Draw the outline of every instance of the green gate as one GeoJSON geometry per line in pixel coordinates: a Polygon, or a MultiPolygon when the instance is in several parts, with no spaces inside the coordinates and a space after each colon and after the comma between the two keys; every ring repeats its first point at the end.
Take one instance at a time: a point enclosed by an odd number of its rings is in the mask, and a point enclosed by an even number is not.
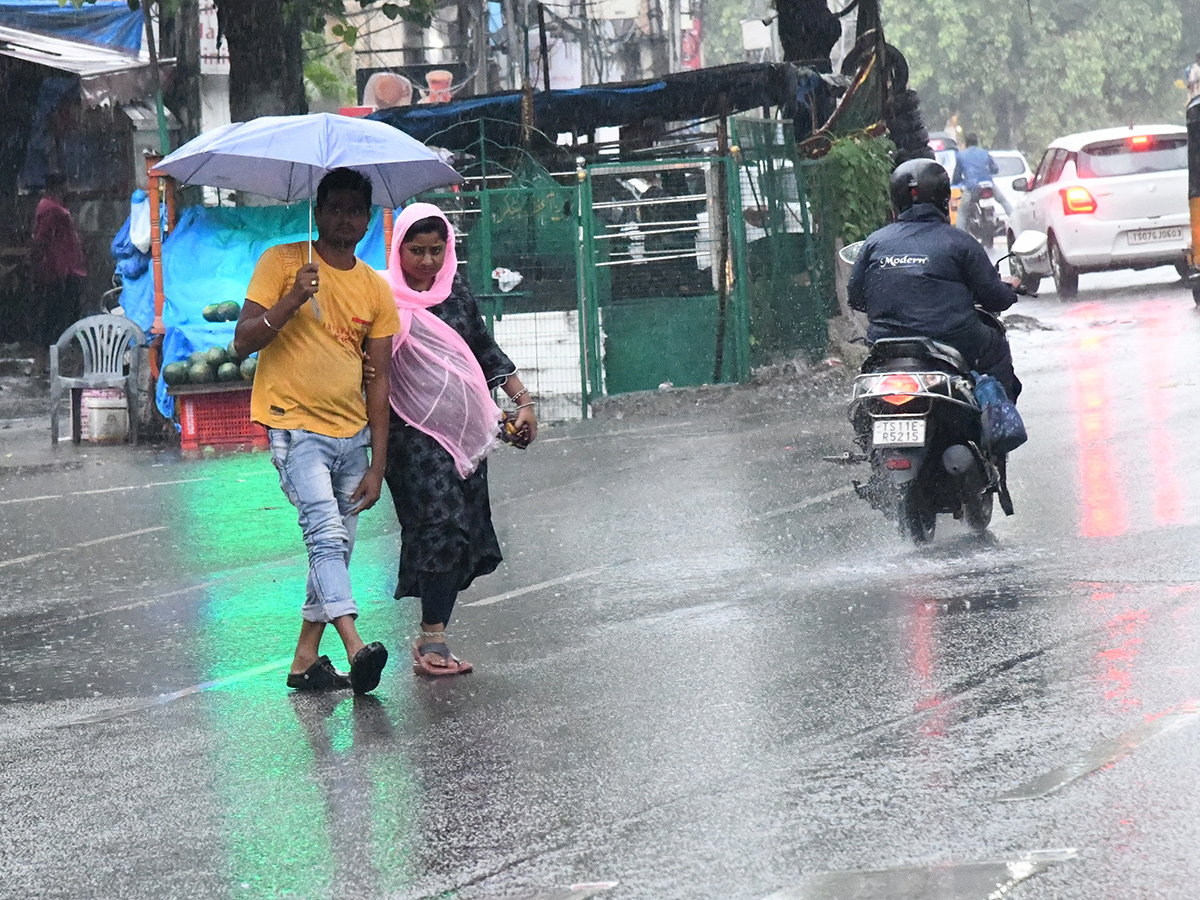
{"type": "Polygon", "coordinates": [[[835,278],[836,199],[828,161],[800,158],[791,121],[738,115],[732,119],[732,133],[738,152],[749,285],[748,292],[753,365],[763,365],[792,355],[799,349],[811,358],[823,354],[828,344],[828,319],[837,313],[835,278]]]}
{"type": "Polygon", "coordinates": [[[750,360],[744,244],[738,179],[731,158],[704,158],[594,164],[579,172],[580,227],[578,285],[584,405],[597,396],[675,386],[741,381],[749,375],[750,360]]]}

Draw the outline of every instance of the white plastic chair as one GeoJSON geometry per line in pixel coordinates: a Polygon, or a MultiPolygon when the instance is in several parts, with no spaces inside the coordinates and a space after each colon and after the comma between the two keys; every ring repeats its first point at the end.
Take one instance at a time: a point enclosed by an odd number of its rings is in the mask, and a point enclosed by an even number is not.
{"type": "Polygon", "coordinates": [[[59,438],[59,420],[62,395],[70,390],[74,443],[80,444],[82,397],[84,389],[123,388],[129,414],[129,435],[132,443],[136,445],[138,436],[137,393],[140,361],[139,348],[146,344],[146,336],[139,326],[124,316],[112,315],[96,315],[81,319],[69,327],[49,350],[51,401],[51,445],[57,445],[59,438]],[[81,345],[84,371],[80,377],[63,377],[59,371],[59,354],[75,340],[81,345]]]}

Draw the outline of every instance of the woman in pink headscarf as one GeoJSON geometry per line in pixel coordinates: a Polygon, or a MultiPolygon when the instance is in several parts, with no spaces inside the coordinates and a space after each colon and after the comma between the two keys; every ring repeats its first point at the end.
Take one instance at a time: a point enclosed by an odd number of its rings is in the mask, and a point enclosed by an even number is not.
{"type": "Polygon", "coordinates": [[[421,600],[421,634],[413,647],[415,673],[438,676],[463,674],[473,667],[450,652],[445,633],[457,595],[477,577],[494,571],[502,557],[491,519],[485,456],[497,445],[501,414],[490,393],[497,386],[516,404],[516,429],[522,445],[536,438],[537,421],[531,396],[516,373],[516,367],[494,342],[465,283],[458,277],[453,228],[440,210],[431,204],[419,203],[406,207],[396,221],[387,272],[401,317],[401,333],[393,340],[391,414],[386,475],[402,531],[397,598],[416,596],[421,600]]]}

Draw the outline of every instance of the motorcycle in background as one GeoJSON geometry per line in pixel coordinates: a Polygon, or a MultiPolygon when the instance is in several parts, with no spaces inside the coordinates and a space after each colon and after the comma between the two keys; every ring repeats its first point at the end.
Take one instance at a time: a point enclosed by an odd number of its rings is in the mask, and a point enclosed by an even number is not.
{"type": "Polygon", "coordinates": [[[971,199],[965,203],[960,202],[956,215],[965,217],[966,230],[977,240],[986,247],[991,247],[999,231],[998,217],[996,213],[996,205],[993,182],[981,182],[976,190],[965,195],[971,199]]]}

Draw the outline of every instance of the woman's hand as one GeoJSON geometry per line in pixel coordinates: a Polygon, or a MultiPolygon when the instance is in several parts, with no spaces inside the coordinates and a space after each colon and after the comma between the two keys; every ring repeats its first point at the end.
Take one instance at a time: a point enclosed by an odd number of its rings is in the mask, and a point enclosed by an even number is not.
{"type": "Polygon", "coordinates": [[[524,443],[527,445],[535,440],[537,436],[537,429],[538,425],[533,405],[529,405],[517,410],[516,423],[518,430],[524,430],[528,436],[528,440],[524,443]]]}

